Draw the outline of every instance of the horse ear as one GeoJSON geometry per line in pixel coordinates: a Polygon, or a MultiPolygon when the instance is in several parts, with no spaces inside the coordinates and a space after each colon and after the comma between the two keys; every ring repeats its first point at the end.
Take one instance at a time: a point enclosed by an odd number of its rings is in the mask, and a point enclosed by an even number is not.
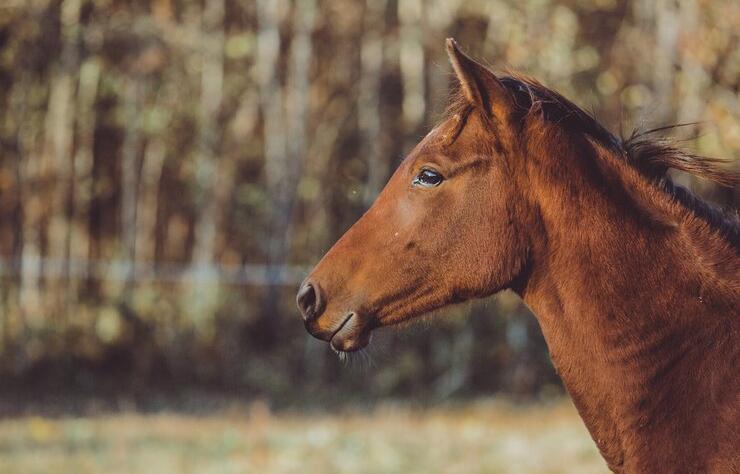
{"type": "Polygon", "coordinates": [[[453,38],[447,38],[446,43],[447,52],[463,92],[468,101],[472,104],[479,107],[486,113],[500,117],[506,115],[511,109],[512,99],[506,88],[495,75],[484,66],[472,59],[461,51],[453,38]]]}

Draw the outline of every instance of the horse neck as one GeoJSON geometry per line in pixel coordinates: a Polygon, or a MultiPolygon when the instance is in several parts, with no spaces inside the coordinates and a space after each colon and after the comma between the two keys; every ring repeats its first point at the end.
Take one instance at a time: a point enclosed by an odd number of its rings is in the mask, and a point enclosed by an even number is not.
{"type": "Polygon", "coordinates": [[[642,469],[651,467],[635,453],[641,450],[649,457],[650,444],[677,427],[666,407],[681,409],[680,400],[666,400],[701,382],[684,380],[683,374],[696,370],[707,361],[701,355],[712,343],[721,345],[728,328],[737,331],[737,318],[709,317],[718,314],[736,314],[736,297],[723,291],[722,284],[712,285],[714,275],[707,276],[686,248],[685,233],[663,211],[649,208],[656,197],[642,178],[617,164],[601,160],[594,148],[582,142],[580,147],[559,150],[559,157],[570,152],[581,159],[551,161],[549,169],[533,159],[529,166],[541,167],[527,174],[536,210],[530,226],[533,230],[531,270],[518,290],[538,318],[555,365],[601,452],[616,471],[628,452],[633,462],[643,462],[642,469]]]}

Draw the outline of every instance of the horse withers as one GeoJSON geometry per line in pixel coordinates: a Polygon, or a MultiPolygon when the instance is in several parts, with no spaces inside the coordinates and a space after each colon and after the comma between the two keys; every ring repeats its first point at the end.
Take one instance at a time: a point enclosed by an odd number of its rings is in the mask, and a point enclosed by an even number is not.
{"type": "Polygon", "coordinates": [[[496,75],[461,52],[451,38],[446,47],[460,86],[444,118],[405,158],[371,207],[324,256],[298,290],[297,302],[307,330],[339,351],[354,351],[368,345],[373,328],[393,325],[447,305],[492,294],[508,287],[518,293],[537,317],[556,368],[606,462],[614,472],[740,472],[740,226],[736,215],[725,213],[671,183],[666,173],[671,167],[730,186],[737,184],[737,176],[718,167],[716,161],[681,151],[649,132],[618,139],[576,105],[530,78],[496,75]]]}

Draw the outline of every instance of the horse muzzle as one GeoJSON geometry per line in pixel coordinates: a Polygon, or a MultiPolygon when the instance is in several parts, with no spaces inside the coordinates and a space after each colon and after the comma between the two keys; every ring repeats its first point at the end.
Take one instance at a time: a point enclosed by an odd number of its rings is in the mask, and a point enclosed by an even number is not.
{"type": "Polygon", "coordinates": [[[300,287],[296,297],[296,303],[303,319],[305,328],[312,336],[329,343],[332,349],[339,352],[351,352],[359,350],[367,346],[370,341],[372,327],[369,323],[371,319],[363,316],[359,312],[352,311],[341,314],[326,314],[327,300],[319,285],[311,281],[305,281],[300,287]]]}

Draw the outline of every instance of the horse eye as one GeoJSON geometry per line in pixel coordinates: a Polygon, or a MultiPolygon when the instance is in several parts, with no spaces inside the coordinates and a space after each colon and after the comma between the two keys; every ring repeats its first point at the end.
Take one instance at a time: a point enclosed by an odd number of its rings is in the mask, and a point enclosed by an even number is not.
{"type": "Polygon", "coordinates": [[[425,187],[434,187],[439,185],[444,179],[441,174],[433,170],[428,169],[424,169],[413,179],[413,184],[425,187]]]}

